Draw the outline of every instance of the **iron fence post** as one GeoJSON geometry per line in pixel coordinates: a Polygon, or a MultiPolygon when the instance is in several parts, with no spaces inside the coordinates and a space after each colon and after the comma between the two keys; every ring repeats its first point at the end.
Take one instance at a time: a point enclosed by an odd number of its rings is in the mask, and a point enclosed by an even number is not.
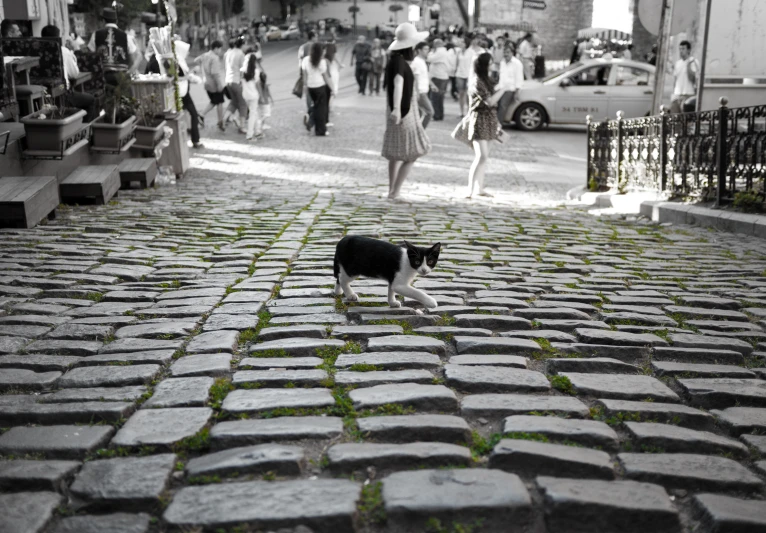
{"type": "Polygon", "coordinates": [[[660,192],[664,192],[667,187],[668,172],[667,151],[667,138],[668,134],[667,129],[668,107],[663,104],[660,108],[660,136],[659,159],[661,182],[661,188],[660,192]]]}
{"type": "Polygon", "coordinates": [[[622,180],[623,145],[623,118],[624,114],[622,110],[616,112],[617,120],[617,182],[618,192],[621,188],[622,180]]]}
{"type": "Polygon", "coordinates": [[[591,143],[591,124],[592,116],[587,114],[586,119],[587,136],[586,139],[586,190],[589,190],[590,186],[591,174],[591,149],[590,151],[591,143]]]}
{"type": "Polygon", "coordinates": [[[715,206],[719,207],[725,199],[727,186],[726,181],[727,159],[728,149],[727,145],[728,127],[728,110],[727,106],[728,100],[726,97],[719,97],[718,124],[718,128],[716,160],[717,192],[715,206]]]}

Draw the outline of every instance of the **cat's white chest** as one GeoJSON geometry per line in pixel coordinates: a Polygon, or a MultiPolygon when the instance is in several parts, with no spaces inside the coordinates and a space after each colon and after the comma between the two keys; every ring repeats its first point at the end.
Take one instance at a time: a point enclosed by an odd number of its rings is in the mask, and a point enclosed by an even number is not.
{"type": "Polygon", "coordinates": [[[410,285],[418,273],[410,264],[406,250],[403,249],[400,260],[400,268],[396,275],[395,282],[397,284],[403,284],[410,285]]]}

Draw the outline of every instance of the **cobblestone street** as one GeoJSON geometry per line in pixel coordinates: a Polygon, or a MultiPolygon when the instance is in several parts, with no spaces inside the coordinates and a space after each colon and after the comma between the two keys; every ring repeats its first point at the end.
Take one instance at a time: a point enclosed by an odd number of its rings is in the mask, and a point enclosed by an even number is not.
{"type": "Polygon", "coordinates": [[[766,531],[766,506],[762,500],[766,470],[766,245],[765,241],[690,227],[662,227],[594,216],[560,204],[565,191],[581,181],[583,164],[511,129],[486,178],[494,200],[468,202],[458,198],[472,157],[449,138],[450,122],[428,128],[436,151],[416,165],[402,204],[386,202],[386,169],[379,155],[383,124],[380,110],[354,96],[339,101],[330,138],[309,137],[301,127],[299,100],[279,102],[266,140],[248,146],[236,134],[207,135],[188,175],[174,186],[124,191],[110,205],[61,207],[57,219],[31,230],[0,231],[0,533],[139,533],[167,531],[393,532],[616,532],[620,533],[766,531]],[[443,243],[438,269],[415,282],[440,304],[431,311],[408,299],[398,310],[387,307],[385,283],[371,279],[354,282],[362,301],[350,303],[333,296],[332,260],[336,242],[346,233],[421,244],[443,243]]]}

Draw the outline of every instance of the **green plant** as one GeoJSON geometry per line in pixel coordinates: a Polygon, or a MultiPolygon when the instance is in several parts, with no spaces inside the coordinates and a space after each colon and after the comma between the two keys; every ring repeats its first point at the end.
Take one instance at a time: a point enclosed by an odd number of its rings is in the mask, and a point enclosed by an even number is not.
{"type": "Polygon", "coordinates": [[[138,100],[131,95],[132,80],[126,73],[117,73],[115,77],[116,81],[114,85],[106,84],[106,91],[103,105],[107,116],[111,124],[116,124],[124,121],[135,114],[139,106],[138,100]]]}
{"type": "Polygon", "coordinates": [[[735,207],[741,209],[746,212],[759,212],[763,210],[764,204],[764,194],[751,191],[740,191],[735,193],[733,203],[735,207]]]}
{"type": "Polygon", "coordinates": [[[359,515],[363,524],[369,527],[373,525],[380,525],[385,523],[387,519],[382,494],[382,482],[371,482],[363,486],[361,496],[358,505],[359,515]]]}
{"type": "Polygon", "coordinates": [[[208,428],[204,428],[197,433],[197,434],[187,437],[176,443],[172,447],[174,452],[178,453],[185,452],[204,452],[210,449],[210,437],[208,428]]]}
{"type": "Polygon", "coordinates": [[[154,127],[161,123],[165,119],[162,118],[163,106],[160,101],[157,94],[152,92],[146,95],[138,104],[136,108],[139,113],[141,126],[154,127]]]}
{"type": "Polygon", "coordinates": [[[209,394],[210,406],[215,409],[220,409],[225,398],[229,392],[235,389],[235,388],[229,379],[223,378],[217,378],[210,389],[209,394]]]}
{"type": "Polygon", "coordinates": [[[570,380],[567,376],[556,375],[548,377],[552,387],[566,394],[574,395],[575,393],[573,386],[570,380]]]}

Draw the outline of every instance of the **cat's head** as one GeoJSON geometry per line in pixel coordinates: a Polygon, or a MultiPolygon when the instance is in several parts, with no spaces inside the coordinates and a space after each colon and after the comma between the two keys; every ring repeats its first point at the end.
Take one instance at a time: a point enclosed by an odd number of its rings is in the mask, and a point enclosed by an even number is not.
{"type": "Polygon", "coordinates": [[[440,252],[441,244],[437,243],[429,248],[415,246],[405,240],[404,243],[405,244],[410,265],[420,275],[427,275],[435,268],[440,252]]]}

